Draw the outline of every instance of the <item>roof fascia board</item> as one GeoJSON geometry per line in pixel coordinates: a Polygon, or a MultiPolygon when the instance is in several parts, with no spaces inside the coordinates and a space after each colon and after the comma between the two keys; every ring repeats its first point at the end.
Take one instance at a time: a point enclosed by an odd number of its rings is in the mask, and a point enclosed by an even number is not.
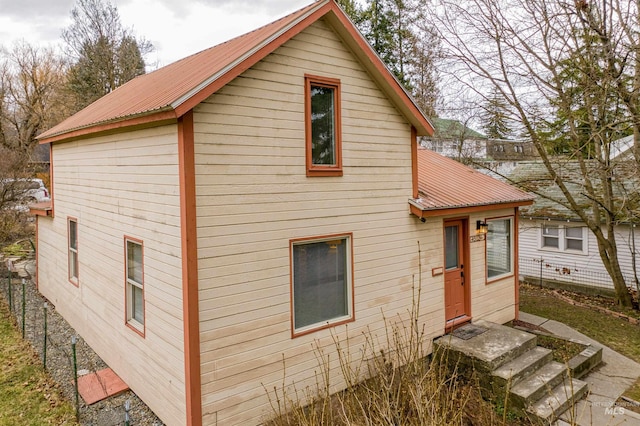
{"type": "Polygon", "coordinates": [[[524,206],[533,204],[533,200],[528,200],[500,203],[460,207],[452,207],[437,209],[425,209],[416,202],[410,199],[409,201],[411,213],[421,218],[433,217],[474,213],[492,210],[511,208],[524,206]]]}
{"type": "Polygon", "coordinates": [[[177,122],[177,118],[175,112],[170,109],[168,110],[165,109],[153,112],[152,114],[147,114],[125,118],[125,119],[109,121],[92,125],[67,132],[57,134],[40,139],[38,136],[39,144],[45,144],[49,143],[75,140],[89,135],[94,136],[121,132],[133,128],[144,128],[177,122]]]}
{"type": "Polygon", "coordinates": [[[276,32],[217,73],[207,79],[170,104],[176,111],[176,115],[179,117],[185,114],[225,85],[275,50],[285,42],[303,30],[331,10],[331,0],[325,0],[319,3],[313,8],[276,32]]]}

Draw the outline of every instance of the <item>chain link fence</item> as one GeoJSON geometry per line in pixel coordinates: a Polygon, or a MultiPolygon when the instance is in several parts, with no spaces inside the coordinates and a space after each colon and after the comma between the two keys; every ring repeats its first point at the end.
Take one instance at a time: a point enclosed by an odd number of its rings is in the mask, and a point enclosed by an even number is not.
{"type": "MultiPolygon", "coordinates": [[[[521,257],[519,260],[519,272],[521,280],[529,283],[549,286],[560,285],[580,286],[586,289],[599,290],[609,293],[614,292],[614,285],[608,273],[602,271],[551,262],[542,258],[525,258],[521,257]]],[[[624,274],[626,283],[631,287],[635,287],[635,277],[628,274],[624,274]]]]}

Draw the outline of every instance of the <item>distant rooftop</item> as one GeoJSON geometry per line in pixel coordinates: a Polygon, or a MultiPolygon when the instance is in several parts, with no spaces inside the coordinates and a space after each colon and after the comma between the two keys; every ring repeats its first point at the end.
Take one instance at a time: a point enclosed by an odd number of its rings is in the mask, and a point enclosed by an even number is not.
{"type": "Polygon", "coordinates": [[[434,138],[459,139],[462,137],[466,138],[483,139],[487,139],[487,137],[476,131],[464,125],[458,120],[439,118],[432,118],[431,121],[435,128],[434,138]]]}
{"type": "MultiPolygon", "coordinates": [[[[549,200],[546,196],[565,203],[567,202],[560,188],[549,174],[544,164],[540,161],[524,161],[518,163],[514,169],[507,177],[521,188],[541,194],[537,196],[533,205],[521,209],[521,214],[526,217],[543,218],[562,220],[579,220],[579,216],[572,210],[555,201],[549,200]]],[[[619,222],[637,222],[640,215],[640,177],[634,161],[620,161],[612,170],[614,197],[616,201],[616,214],[619,222]]],[[[593,201],[586,196],[585,181],[577,161],[573,160],[559,161],[556,168],[558,174],[564,181],[569,191],[576,200],[580,208],[593,216],[593,201]]],[[[597,162],[587,162],[587,167],[595,172],[589,174],[591,181],[597,192],[602,192],[602,183],[595,171],[599,166],[597,162]]]]}

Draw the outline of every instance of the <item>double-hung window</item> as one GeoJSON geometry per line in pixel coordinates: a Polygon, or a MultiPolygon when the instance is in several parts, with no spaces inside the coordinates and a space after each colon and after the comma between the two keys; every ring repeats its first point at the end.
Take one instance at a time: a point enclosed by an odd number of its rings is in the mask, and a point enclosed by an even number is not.
{"type": "Polygon", "coordinates": [[[144,294],[144,260],[143,245],[142,241],[126,237],[125,240],[126,300],[126,318],[127,324],[140,333],[144,333],[145,317],[144,294]]]}
{"type": "Polygon", "coordinates": [[[513,222],[512,218],[500,218],[496,219],[487,220],[488,228],[486,239],[487,275],[488,279],[496,279],[513,274],[513,236],[513,222]]]}
{"type": "Polygon", "coordinates": [[[570,250],[583,251],[583,227],[565,227],[565,250],[570,250]]]}
{"type": "Polygon", "coordinates": [[[70,282],[77,286],[78,286],[79,265],[78,252],[78,226],[77,219],[69,217],[67,221],[68,241],[68,277],[70,282]]]}
{"type": "Polygon", "coordinates": [[[560,233],[560,228],[556,225],[543,225],[542,232],[542,247],[552,248],[559,249],[560,233]]]}
{"type": "Polygon", "coordinates": [[[352,321],[354,317],[353,308],[353,286],[352,277],[351,234],[319,238],[294,240],[290,242],[291,255],[292,285],[292,328],[294,337],[311,331],[352,321]]]}
{"type": "Polygon", "coordinates": [[[541,231],[541,235],[540,248],[546,250],[551,250],[578,253],[587,253],[587,248],[585,243],[586,239],[586,227],[574,226],[562,226],[555,224],[542,224],[541,231]]]}
{"type": "Polygon", "coordinates": [[[306,160],[307,176],[342,176],[341,116],[341,106],[340,81],[336,79],[305,75],[305,118],[306,160]]]}

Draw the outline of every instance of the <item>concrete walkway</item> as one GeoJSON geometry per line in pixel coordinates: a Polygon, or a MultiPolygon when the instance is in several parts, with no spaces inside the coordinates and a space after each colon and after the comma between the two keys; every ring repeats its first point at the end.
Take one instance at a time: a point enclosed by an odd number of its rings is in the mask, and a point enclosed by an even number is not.
{"type": "Polygon", "coordinates": [[[562,323],[533,315],[520,311],[519,320],[543,327],[558,336],[596,345],[603,347],[603,362],[601,366],[581,379],[589,384],[590,392],[586,399],[581,400],[576,406],[575,410],[568,410],[558,422],[559,426],[574,424],[582,426],[611,426],[615,425],[640,426],[640,414],[624,409],[623,405],[614,405],[619,396],[640,377],[640,364],[618,353],[569,327],[562,323]]]}

